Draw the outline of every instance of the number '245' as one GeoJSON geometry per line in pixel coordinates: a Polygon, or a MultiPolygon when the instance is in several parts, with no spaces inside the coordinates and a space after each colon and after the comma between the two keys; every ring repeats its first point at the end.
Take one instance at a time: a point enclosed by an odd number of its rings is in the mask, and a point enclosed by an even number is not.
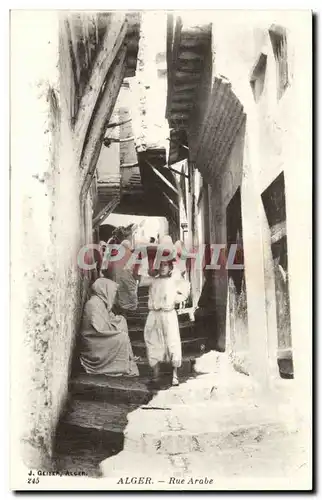
{"type": "Polygon", "coordinates": [[[28,484],[38,484],[39,482],[39,477],[35,478],[28,478],[28,484]]]}

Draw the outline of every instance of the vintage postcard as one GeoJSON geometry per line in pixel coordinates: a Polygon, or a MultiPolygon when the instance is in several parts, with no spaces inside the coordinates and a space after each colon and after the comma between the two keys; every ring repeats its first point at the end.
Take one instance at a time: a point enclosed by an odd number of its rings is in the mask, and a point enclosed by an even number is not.
{"type": "Polygon", "coordinates": [[[307,10],[110,11],[12,10],[11,15],[11,401],[11,490],[191,491],[312,490],[312,438],[312,13],[307,10]]]}

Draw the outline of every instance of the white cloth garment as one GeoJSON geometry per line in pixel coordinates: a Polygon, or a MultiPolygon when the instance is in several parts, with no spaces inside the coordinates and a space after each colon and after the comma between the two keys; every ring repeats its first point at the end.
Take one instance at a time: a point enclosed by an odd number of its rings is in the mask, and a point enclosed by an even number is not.
{"type": "Polygon", "coordinates": [[[146,346],[149,365],[153,367],[159,362],[171,362],[174,367],[180,367],[182,358],[180,332],[177,314],[174,308],[176,304],[186,300],[189,294],[190,288],[190,283],[181,277],[180,273],[174,271],[170,277],[164,277],[150,278],[149,300],[148,303],[149,312],[144,331],[144,338],[146,346]]]}

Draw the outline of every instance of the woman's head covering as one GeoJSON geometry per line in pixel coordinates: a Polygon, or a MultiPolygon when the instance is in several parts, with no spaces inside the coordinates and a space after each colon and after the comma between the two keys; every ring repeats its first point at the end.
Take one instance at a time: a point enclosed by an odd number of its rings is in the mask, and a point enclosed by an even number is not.
{"type": "Polygon", "coordinates": [[[106,305],[108,312],[112,309],[118,287],[118,284],[111,280],[106,278],[99,278],[92,284],[92,290],[93,294],[101,298],[106,305]]]}

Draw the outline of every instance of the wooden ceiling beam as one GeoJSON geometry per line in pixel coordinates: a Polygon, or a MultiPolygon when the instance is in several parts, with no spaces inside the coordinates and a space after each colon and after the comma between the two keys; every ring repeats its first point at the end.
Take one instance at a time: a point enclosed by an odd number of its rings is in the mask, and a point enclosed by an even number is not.
{"type": "Polygon", "coordinates": [[[111,16],[111,25],[115,29],[108,29],[102,42],[102,47],[99,53],[80,103],[79,110],[74,129],[74,135],[77,139],[77,143],[80,144],[77,160],[80,162],[83,151],[84,142],[88,133],[94,110],[100,97],[100,93],[108,74],[117,54],[125,40],[128,24],[124,13],[113,13],[111,16]]]}
{"type": "Polygon", "coordinates": [[[126,69],[126,45],[123,45],[117,54],[110,69],[109,76],[100,99],[99,105],[93,117],[86,141],[83,153],[81,159],[81,168],[83,172],[83,182],[80,194],[80,201],[82,206],[85,200],[94,175],[97,163],[108,124],[114,108],[119,93],[126,69]]]}
{"type": "Polygon", "coordinates": [[[119,203],[120,202],[120,198],[119,196],[115,196],[112,200],[109,201],[93,220],[92,224],[93,228],[94,229],[95,229],[97,225],[111,213],[119,203]]]}
{"type": "Polygon", "coordinates": [[[168,179],[162,175],[160,171],[153,166],[146,158],[145,161],[149,166],[150,166],[153,171],[163,182],[164,183],[177,195],[179,195],[179,193],[178,191],[168,179]]]}

